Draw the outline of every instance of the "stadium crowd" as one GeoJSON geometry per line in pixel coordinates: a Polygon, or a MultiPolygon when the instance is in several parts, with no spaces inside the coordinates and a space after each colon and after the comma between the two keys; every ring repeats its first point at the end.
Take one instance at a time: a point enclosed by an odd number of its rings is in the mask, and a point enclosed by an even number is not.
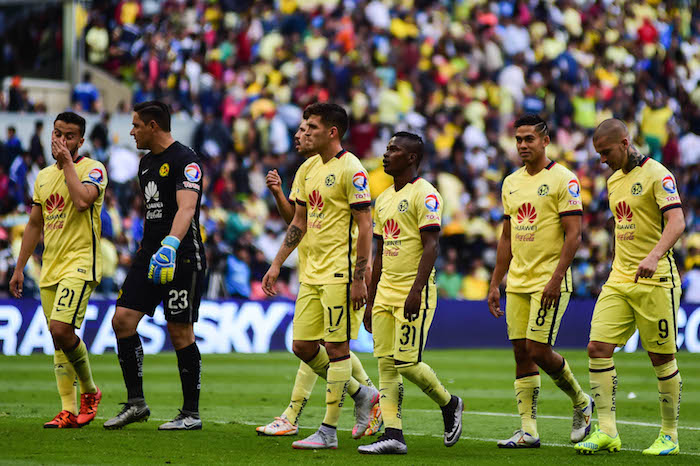
{"type": "MultiPolygon", "coordinates": [[[[304,107],[315,101],[333,101],[346,106],[352,122],[344,146],[360,157],[368,170],[373,199],[392,182],[380,165],[385,146],[394,131],[407,130],[422,134],[428,150],[422,166],[424,177],[439,187],[445,204],[438,286],[443,297],[485,300],[502,218],[500,187],[505,176],[519,166],[511,123],[521,112],[539,113],[548,120],[551,139],[548,156],[577,172],[585,209],[583,241],[573,265],[577,296],[596,296],[610,269],[612,242],[606,192],[607,167],[600,163],[589,139],[593,129],[605,118],[620,117],[630,128],[639,151],[661,161],[677,176],[688,229],[676,248],[676,260],[684,278],[685,299],[700,300],[700,250],[700,11],[688,0],[663,1],[579,0],[426,1],[422,0],[282,0],[257,2],[189,0],[94,0],[87,14],[84,36],[87,60],[133,87],[132,104],[157,98],[171,105],[174,114],[197,121],[193,139],[186,142],[204,157],[205,189],[201,218],[210,263],[208,297],[263,298],[259,282],[283,239],[285,228],[264,181],[268,170],[277,169],[287,192],[301,159],[293,153],[292,139],[304,107]]],[[[108,116],[86,134],[88,152],[107,163],[110,180],[103,217],[105,280],[100,291],[113,296],[142,234],[141,215],[142,201],[135,176],[138,155],[123,147],[110,146],[108,116]]],[[[10,127],[0,149],[0,293],[6,292],[36,174],[51,156],[37,138],[21,142],[10,127]]],[[[17,81],[0,103],[0,110],[29,111],[42,104],[29,102],[17,81]]],[[[74,90],[73,108],[83,112],[98,111],[100,99],[87,87],[89,78],[74,90]]],[[[297,286],[293,256],[282,282],[282,295],[293,296],[297,286]]],[[[5,60],[13,56],[11,48],[4,47],[5,60]]]]}

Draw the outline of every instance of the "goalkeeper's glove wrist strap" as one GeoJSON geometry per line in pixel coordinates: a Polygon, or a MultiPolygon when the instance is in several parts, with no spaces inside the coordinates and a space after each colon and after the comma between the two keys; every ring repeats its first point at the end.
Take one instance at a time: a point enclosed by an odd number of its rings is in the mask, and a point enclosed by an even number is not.
{"type": "Polygon", "coordinates": [[[168,235],[170,236],[167,236],[162,240],[161,245],[165,246],[169,246],[176,250],[177,250],[180,244],[180,240],[176,237],[172,235],[168,235]]]}

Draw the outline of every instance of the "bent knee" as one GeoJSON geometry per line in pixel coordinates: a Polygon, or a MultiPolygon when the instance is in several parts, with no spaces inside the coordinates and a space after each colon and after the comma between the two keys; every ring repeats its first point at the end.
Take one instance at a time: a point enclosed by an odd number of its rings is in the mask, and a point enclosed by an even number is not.
{"type": "Polygon", "coordinates": [[[314,358],[318,350],[319,346],[317,342],[308,341],[294,340],[292,346],[292,350],[296,356],[304,361],[309,361],[314,358]]]}
{"type": "Polygon", "coordinates": [[[596,341],[590,341],[587,347],[587,351],[589,358],[608,358],[613,356],[615,345],[596,341]]]}

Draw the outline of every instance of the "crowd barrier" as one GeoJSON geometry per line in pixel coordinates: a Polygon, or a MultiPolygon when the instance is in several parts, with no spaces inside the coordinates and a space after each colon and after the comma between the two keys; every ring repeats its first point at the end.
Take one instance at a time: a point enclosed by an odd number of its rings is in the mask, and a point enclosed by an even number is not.
{"type": "MultiPolygon", "coordinates": [[[[201,353],[263,353],[276,350],[291,351],[294,302],[286,301],[261,302],[234,300],[201,301],[200,318],[194,329],[201,353]]],[[[506,334],[505,318],[495,319],[490,315],[485,301],[440,300],[427,341],[427,348],[497,348],[510,347],[506,334]]],[[[53,354],[52,340],[47,327],[40,302],[32,299],[0,299],[0,346],[3,355],[27,355],[37,352],[53,354]]],[[[116,351],[116,342],[110,321],[115,309],[113,301],[91,301],[88,306],[85,319],[79,334],[85,341],[91,353],[98,354],[116,351]]],[[[563,318],[556,347],[584,349],[587,343],[594,300],[572,300],[563,318]]],[[[681,304],[677,318],[677,346],[691,352],[700,352],[700,304],[681,304]]],[[[159,309],[153,318],[147,317],[142,320],[138,328],[145,352],[150,354],[172,350],[162,310],[159,309]]],[[[358,340],[352,342],[352,350],[360,352],[372,352],[372,337],[362,327],[358,340]]],[[[624,351],[631,352],[641,348],[636,333],[624,347],[624,351]]]]}

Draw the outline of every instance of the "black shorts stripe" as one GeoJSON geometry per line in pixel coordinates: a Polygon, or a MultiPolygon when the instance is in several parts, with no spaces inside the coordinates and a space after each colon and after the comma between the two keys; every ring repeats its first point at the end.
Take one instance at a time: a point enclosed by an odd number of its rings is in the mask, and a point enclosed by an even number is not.
{"type": "Polygon", "coordinates": [[[193,318],[194,302],[195,294],[195,290],[197,278],[197,272],[193,270],[192,275],[192,280],[190,289],[188,297],[188,307],[189,321],[191,322],[193,318]]]}
{"type": "Polygon", "coordinates": [[[352,329],[352,320],[350,314],[351,310],[350,305],[351,307],[350,296],[350,288],[351,286],[349,282],[346,285],[346,319],[347,323],[346,327],[347,331],[347,341],[351,341],[352,329]]]}
{"type": "Polygon", "coordinates": [[[88,284],[87,282],[84,282],[79,298],[77,304],[71,323],[72,326],[75,327],[75,324],[80,307],[88,284]]]}
{"type": "Polygon", "coordinates": [[[420,329],[420,333],[418,353],[418,358],[417,362],[422,362],[422,353],[424,345],[424,338],[425,324],[427,316],[428,309],[429,295],[429,285],[426,285],[425,290],[425,309],[423,309],[423,315],[420,329]]]}
{"type": "Polygon", "coordinates": [[[598,373],[600,373],[614,370],[615,368],[614,364],[612,367],[601,369],[595,369],[589,368],[589,372],[598,373]]]}
{"type": "Polygon", "coordinates": [[[556,324],[556,320],[559,308],[560,301],[558,301],[555,306],[551,324],[549,332],[547,344],[551,346],[552,346],[553,332],[556,324]]]}
{"type": "Polygon", "coordinates": [[[527,377],[535,376],[540,375],[538,371],[534,372],[528,373],[522,375],[516,376],[516,379],[521,379],[527,377]]]}
{"type": "Polygon", "coordinates": [[[657,377],[659,381],[663,381],[668,380],[674,377],[679,374],[679,370],[676,370],[674,373],[668,376],[662,377],[657,377]]]}
{"type": "Polygon", "coordinates": [[[353,216],[351,212],[350,215],[348,233],[348,281],[346,285],[346,299],[347,341],[350,341],[352,332],[351,331],[352,320],[350,315],[351,311],[350,304],[350,284],[352,281],[353,276],[352,271],[352,242],[353,216]]]}
{"type": "MultiPolygon", "coordinates": [[[[671,258],[672,250],[666,251],[666,257],[669,264],[669,271],[671,279],[672,284],[672,288],[670,289],[672,310],[673,323],[674,333],[674,344],[677,350],[678,349],[677,342],[677,319],[676,315],[677,311],[676,307],[674,294],[673,292],[676,287],[673,269],[674,262],[671,258]]],[[[661,232],[663,232],[665,225],[664,217],[662,213],[661,218],[661,232]]],[[[680,204],[677,206],[680,207],[680,204]]]]}

